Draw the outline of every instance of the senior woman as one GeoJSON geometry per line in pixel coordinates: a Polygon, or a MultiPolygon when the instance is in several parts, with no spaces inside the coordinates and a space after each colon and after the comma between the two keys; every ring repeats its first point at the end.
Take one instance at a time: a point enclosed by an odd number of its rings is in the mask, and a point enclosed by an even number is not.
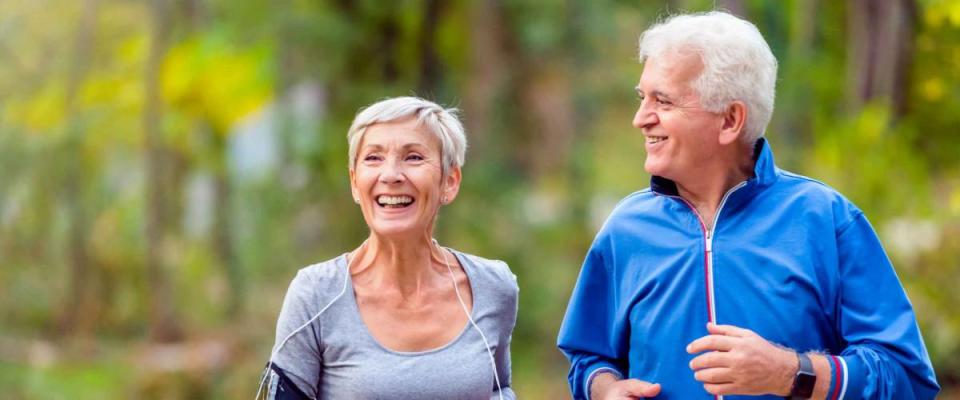
{"type": "Polygon", "coordinates": [[[265,378],[267,399],[341,398],[348,399],[396,398],[401,399],[511,399],[509,345],[516,318],[518,290],[516,279],[506,264],[440,246],[432,236],[439,209],[457,198],[467,142],[461,124],[452,110],[419,98],[401,97],[380,101],[360,111],[348,132],[350,189],[370,231],[369,237],[353,251],[300,270],[288,289],[278,321],[276,341],[265,378]]]}

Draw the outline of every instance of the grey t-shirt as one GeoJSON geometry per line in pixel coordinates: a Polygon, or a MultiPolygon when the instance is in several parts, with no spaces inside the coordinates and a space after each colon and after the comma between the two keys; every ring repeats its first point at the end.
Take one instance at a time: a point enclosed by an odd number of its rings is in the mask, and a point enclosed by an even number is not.
{"type": "Polygon", "coordinates": [[[473,295],[472,317],[484,334],[493,352],[502,393],[497,393],[490,356],[481,336],[469,322],[454,340],[436,349],[414,352],[397,352],[382,346],[370,333],[360,315],[348,269],[347,254],[301,269],[290,285],[278,320],[273,360],[302,391],[312,398],[333,399],[500,399],[514,399],[515,395],[510,386],[510,342],[517,315],[518,289],[515,276],[502,261],[489,260],[451,250],[463,267],[469,281],[473,295]],[[313,322],[292,336],[280,350],[275,350],[291,332],[308,323],[323,307],[327,307],[313,322]]]}

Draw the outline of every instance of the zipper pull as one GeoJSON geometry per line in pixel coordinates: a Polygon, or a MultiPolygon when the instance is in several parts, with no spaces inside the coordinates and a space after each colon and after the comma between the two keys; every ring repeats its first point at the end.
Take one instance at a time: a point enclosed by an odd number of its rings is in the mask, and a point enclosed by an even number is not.
{"type": "Polygon", "coordinates": [[[712,252],[712,230],[707,230],[706,235],[706,251],[708,252],[712,252]]]}

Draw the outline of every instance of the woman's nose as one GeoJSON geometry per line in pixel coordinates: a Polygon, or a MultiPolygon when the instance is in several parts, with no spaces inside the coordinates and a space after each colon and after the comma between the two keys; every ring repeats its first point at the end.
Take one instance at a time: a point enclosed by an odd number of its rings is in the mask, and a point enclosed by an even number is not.
{"type": "Polygon", "coordinates": [[[384,183],[393,183],[402,182],[405,178],[404,172],[402,166],[397,162],[385,162],[383,168],[382,172],[380,175],[380,181],[384,183]]]}

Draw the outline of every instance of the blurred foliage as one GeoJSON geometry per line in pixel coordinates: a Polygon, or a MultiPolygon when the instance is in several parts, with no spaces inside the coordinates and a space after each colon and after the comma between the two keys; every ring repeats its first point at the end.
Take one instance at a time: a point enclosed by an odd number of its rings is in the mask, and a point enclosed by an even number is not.
{"type": "MultiPolygon", "coordinates": [[[[470,143],[461,196],[442,211],[436,234],[442,244],[508,262],[519,278],[522,302],[513,345],[514,386],[523,398],[566,398],[566,361],[553,345],[585,248],[617,200],[647,185],[640,137],[630,123],[637,104],[633,89],[641,70],[636,61],[636,39],[644,28],[670,11],[710,9],[713,0],[674,0],[661,3],[614,0],[584,2],[516,0],[498,2],[417,0],[299,1],[167,0],[165,9],[123,0],[0,1],[0,286],[0,399],[96,398],[235,398],[252,395],[273,341],[273,325],[287,285],[298,268],[346,252],[361,243],[367,230],[348,193],[345,132],[357,109],[384,97],[416,94],[462,109],[470,143]],[[148,185],[162,186],[165,228],[156,245],[173,294],[170,301],[186,336],[175,344],[151,341],[146,229],[148,185]],[[159,181],[147,179],[145,123],[149,55],[158,12],[169,12],[160,68],[159,181]],[[72,304],[73,287],[80,287],[82,305],[72,304]]],[[[864,65],[851,64],[850,2],[718,1],[743,13],[763,31],[780,63],[777,106],[768,134],[781,166],[831,184],[863,208],[883,239],[912,300],[946,398],[956,398],[960,382],[960,291],[960,170],[960,0],[917,0],[904,109],[900,112],[889,97],[870,98],[861,106],[851,106],[850,81],[864,65]]]]}

